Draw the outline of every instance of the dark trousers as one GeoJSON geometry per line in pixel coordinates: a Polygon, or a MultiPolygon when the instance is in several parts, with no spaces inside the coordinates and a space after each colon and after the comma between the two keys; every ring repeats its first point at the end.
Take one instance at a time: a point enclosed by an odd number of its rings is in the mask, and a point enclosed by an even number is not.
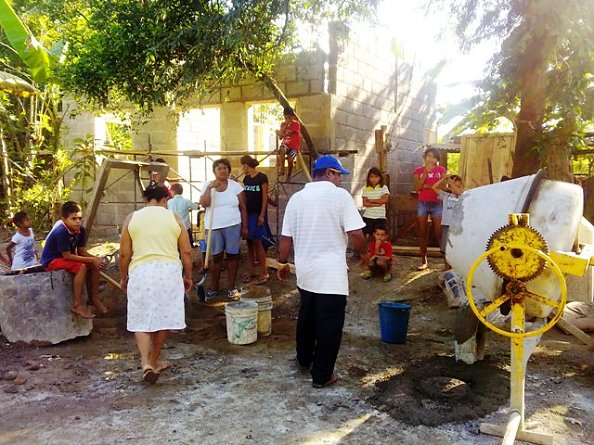
{"type": "Polygon", "coordinates": [[[326,294],[319,294],[300,289],[301,303],[297,322],[296,345],[297,359],[300,365],[305,366],[312,365],[311,371],[313,383],[324,383],[328,381],[333,372],[341,341],[345,317],[346,295],[326,294]]]}

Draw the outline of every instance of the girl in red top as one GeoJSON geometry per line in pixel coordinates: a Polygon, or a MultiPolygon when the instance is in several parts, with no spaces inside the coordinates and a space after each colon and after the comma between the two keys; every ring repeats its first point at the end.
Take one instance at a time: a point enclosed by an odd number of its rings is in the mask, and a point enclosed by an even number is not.
{"type": "Polygon", "coordinates": [[[446,169],[439,165],[440,158],[440,154],[438,150],[433,148],[427,148],[423,155],[424,165],[417,168],[413,171],[415,189],[418,194],[417,214],[420,233],[420,243],[421,265],[416,269],[425,270],[428,266],[427,258],[428,236],[428,222],[429,216],[431,216],[432,224],[437,241],[441,239],[441,228],[442,206],[441,202],[439,198],[438,191],[446,177],[446,169]]]}

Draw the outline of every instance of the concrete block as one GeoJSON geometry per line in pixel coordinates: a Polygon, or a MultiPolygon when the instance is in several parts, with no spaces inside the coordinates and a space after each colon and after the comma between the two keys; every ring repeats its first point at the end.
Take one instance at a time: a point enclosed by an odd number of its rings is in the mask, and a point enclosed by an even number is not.
{"type": "Polygon", "coordinates": [[[70,309],[72,304],[72,275],[63,271],[45,272],[12,276],[0,276],[0,325],[3,334],[7,340],[14,343],[20,341],[30,344],[55,344],[81,336],[89,336],[93,326],[91,320],[86,320],[71,313],[70,309]]]}
{"type": "Polygon", "coordinates": [[[270,89],[266,88],[263,83],[258,83],[254,84],[248,85],[241,87],[241,100],[246,101],[261,100],[265,100],[273,98],[273,95],[270,89]]]}
{"type": "Polygon", "coordinates": [[[301,81],[297,82],[287,82],[287,95],[290,97],[307,94],[309,93],[309,82],[305,81],[301,81]]]}
{"type": "Polygon", "coordinates": [[[297,78],[299,81],[310,80],[320,80],[324,78],[324,68],[323,63],[319,65],[315,65],[297,66],[297,78]]]}
{"type": "Polygon", "coordinates": [[[310,80],[309,83],[309,89],[312,94],[319,93],[323,93],[324,91],[324,81],[322,80],[310,80]]]}
{"type": "Polygon", "coordinates": [[[280,66],[276,68],[275,77],[275,81],[293,81],[297,80],[297,67],[292,64],[290,65],[286,65],[280,66]]]}
{"type": "Polygon", "coordinates": [[[228,102],[237,101],[241,100],[241,95],[242,93],[241,88],[237,87],[233,87],[229,88],[222,88],[221,91],[221,100],[224,102],[228,102]]]}

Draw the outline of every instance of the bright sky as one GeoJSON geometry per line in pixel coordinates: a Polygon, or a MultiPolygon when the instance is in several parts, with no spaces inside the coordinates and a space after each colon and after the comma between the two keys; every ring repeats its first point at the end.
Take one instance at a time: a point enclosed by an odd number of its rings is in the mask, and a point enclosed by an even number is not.
{"type": "MultiPolygon", "coordinates": [[[[400,42],[407,53],[414,52],[422,70],[426,70],[438,64],[440,60],[446,58],[448,62],[438,78],[438,94],[437,99],[438,105],[453,104],[460,102],[464,98],[470,97],[476,92],[474,82],[483,78],[483,73],[491,56],[497,51],[496,43],[488,42],[477,47],[467,54],[463,54],[459,48],[452,31],[440,37],[439,33],[444,29],[444,23],[449,20],[448,12],[438,12],[434,6],[427,14],[424,4],[427,2],[420,0],[384,0],[380,6],[378,15],[380,24],[388,28],[396,39],[400,42]]],[[[445,132],[439,130],[440,136],[445,132]]],[[[408,60],[410,54],[406,54],[408,60]]]]}

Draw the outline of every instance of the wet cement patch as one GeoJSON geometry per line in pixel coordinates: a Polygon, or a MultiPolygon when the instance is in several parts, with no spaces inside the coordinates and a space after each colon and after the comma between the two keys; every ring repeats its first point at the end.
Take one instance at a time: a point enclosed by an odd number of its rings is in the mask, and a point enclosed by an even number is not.
{"type": "Polygon", "coordinates": [[[503,369],[505,363],[489,359],[470,365],[460,362],[456,363],[454,357],[444,356],[435,356],[428,359],[410,364],[402,373],[387,380],[376,383],[375,394],[368,400],[380,410],[386,412],[393,418],[414,426],[420,425],[435,426],[453,422],[464,421],[479,418],[497,410],[503,405],[509,403],[509,373],[503,369]]]}

